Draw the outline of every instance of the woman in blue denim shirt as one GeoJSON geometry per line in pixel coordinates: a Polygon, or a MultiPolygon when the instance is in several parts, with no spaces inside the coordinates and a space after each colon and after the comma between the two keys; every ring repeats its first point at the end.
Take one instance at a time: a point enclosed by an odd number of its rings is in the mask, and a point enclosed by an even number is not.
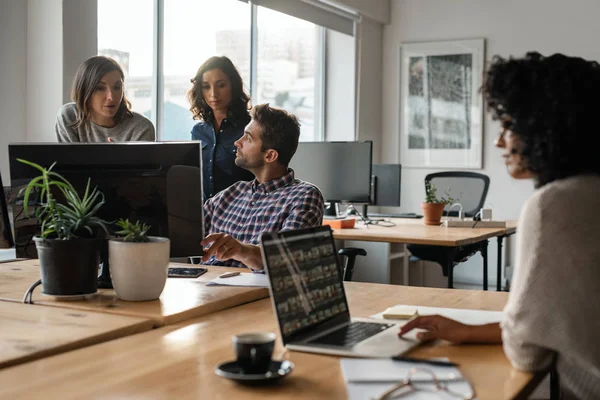
{"type": "Polygon", "coordinates": [[[220,191],[241,180],[248,181],[254,179],[253,174],[235,165],[236,151],[234,144],[243,134],[245,126],[249,123],[250,117],[248,113],[250,98],[248,94],[244,92],[242,78],[233,63],[226,57],[220,57],[214,56],[205,61],[200,67],[195,76],[191,81],[193,85],[187,94],[191,107],[194,119],[201,120],[193,128],[191,132],[192,140],[202,140],[203,186],[204,199],[211,197],[220,191]]]}

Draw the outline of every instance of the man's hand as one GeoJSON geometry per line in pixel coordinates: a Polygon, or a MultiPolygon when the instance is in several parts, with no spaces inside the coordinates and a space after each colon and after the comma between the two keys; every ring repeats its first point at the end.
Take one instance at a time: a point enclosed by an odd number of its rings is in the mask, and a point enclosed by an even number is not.
{"type": "Polygon", "coordinates": [[[213,254],[217,260],[226,260],[233,259],[241,261],[243,250],[243,244],[228,234],[218,233],[214,233],[207,236],[201,243],[203,247],[208,246],[204,251],[202,259],[203,262],[208,261],[213,254]]]}
{"type": "Polygon", "coordinates": [[[443,339],[458,344],[468,340],[468,331],[471,326],[466,325],[451,319],[438,315],[433,315],[431,316],[422,316],[408,322],[400,328],[399,337],[416,328],[427,330],[417,334],[417,339],[424,341],[428,341],[436,339],[443,339]]]}
{"type": "Polygon", "coordinates": [[[242,263],[252,270],[262,270],[263,268],[261,255],[259,246],[243,243],[237,240],[230,235],[222,233],[214,233],[209,235],[200,243],[203,247],[207,246],[202,257],[203,262],[208,261],[213,254],[217,260],[226,260],[233,259],[242,263]]]}

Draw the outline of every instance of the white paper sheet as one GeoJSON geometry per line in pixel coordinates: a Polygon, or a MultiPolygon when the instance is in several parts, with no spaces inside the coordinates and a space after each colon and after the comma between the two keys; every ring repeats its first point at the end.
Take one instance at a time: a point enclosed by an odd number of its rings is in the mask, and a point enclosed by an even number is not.
{"type": "Polygon", "coordinates": [[[206,286],[232,286],[255,287],[260,287],[269,288],[269,280],[267,274],[249,273],[240,273],[239,275],[231,277],[225,278],[220,278],[218,277],[208,282],[206,286]]]}
{"type": "MultiPolygon", "coordinates": [[[[394,307],[413,307],[417,309],[417,313],[421,316],[438,314],[458,321],[467,324],[477,325],[497,322],[501,322],[503,318],[503,312],[499,311],[490,311],[466,309],[444,308],[435,307],[417,306],[397,305],[394,307]]],[[[383,319],[383,312],[373,315],[372,318],[383,319]]]]}
{"type": "MultiPolygon", "coordinates": [[[[414,368],[423,368],[433,372],[440,381],[451,390],[466,396],[471,393],[472,389],[470,385],[463,377],[459,369],[455,367],[443,367],[422,363],[410,363],[388,359],[367,359],[345,358],[340,360],[341,368],[345,379],[350,400],[363,400],[377,397],[387,390],[407,377],[410,370],[414,368]]],[[[399,393],[408,392],[401,398],[418,399],[455,399],[457,398],[443,392],[432,393],[424,390],[426,389],[435,387],[427,374],[415,375],[415,387],[423,389],[411,392],[408,388],[399,393]]]]}

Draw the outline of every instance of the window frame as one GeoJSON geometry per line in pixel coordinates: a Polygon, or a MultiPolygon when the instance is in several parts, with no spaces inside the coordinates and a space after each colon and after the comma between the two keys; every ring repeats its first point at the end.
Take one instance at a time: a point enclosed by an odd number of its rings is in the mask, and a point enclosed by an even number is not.
{"type": "MultiPolygon", "coordinates": [[[[153,64],[151,110],[151,119],[155,124],[157,136],[157,140],[162,140],[164,129],[163,117],[165,92],[163,63],[164,57],[164,32],[165,0],[153,0],[154,11],[153,34],[153,64]]],[[[314,141],[325,141],[325,123],[326,91],[325,78],[327,63],[326,52],[327,48],[326,41],[326,28],[315,24],[317,28],[316,34],[318,42],[316,48],[317,63],[315,70],[315,108],[314,112],[315,128],[314,141]]],[[[251,3],[249,15],[250,21],[250,80],[249,85],[252,104],[256,104],[258,49],[258,26],[257,21],[258,5],[251,3]]]]}

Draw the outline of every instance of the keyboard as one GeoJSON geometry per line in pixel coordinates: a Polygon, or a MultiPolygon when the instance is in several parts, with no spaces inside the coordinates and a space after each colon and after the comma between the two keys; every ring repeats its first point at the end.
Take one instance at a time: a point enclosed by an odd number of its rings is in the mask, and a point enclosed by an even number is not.
{"type": "Polygon", "coordinates": [[[414,218],[416,219],[421,218],[424,216],[414,213],[368,213],[368,217],[381,218],[414,218]]]}
{"type": "Polygon", "coordinates": [[[352,322],[352,323],[318,338],[313,339],[308,343],[315,344],[346,347],[351,347],[364,340],[394,326],[393,324],[383,324],[364,322],[352,322]]]}

